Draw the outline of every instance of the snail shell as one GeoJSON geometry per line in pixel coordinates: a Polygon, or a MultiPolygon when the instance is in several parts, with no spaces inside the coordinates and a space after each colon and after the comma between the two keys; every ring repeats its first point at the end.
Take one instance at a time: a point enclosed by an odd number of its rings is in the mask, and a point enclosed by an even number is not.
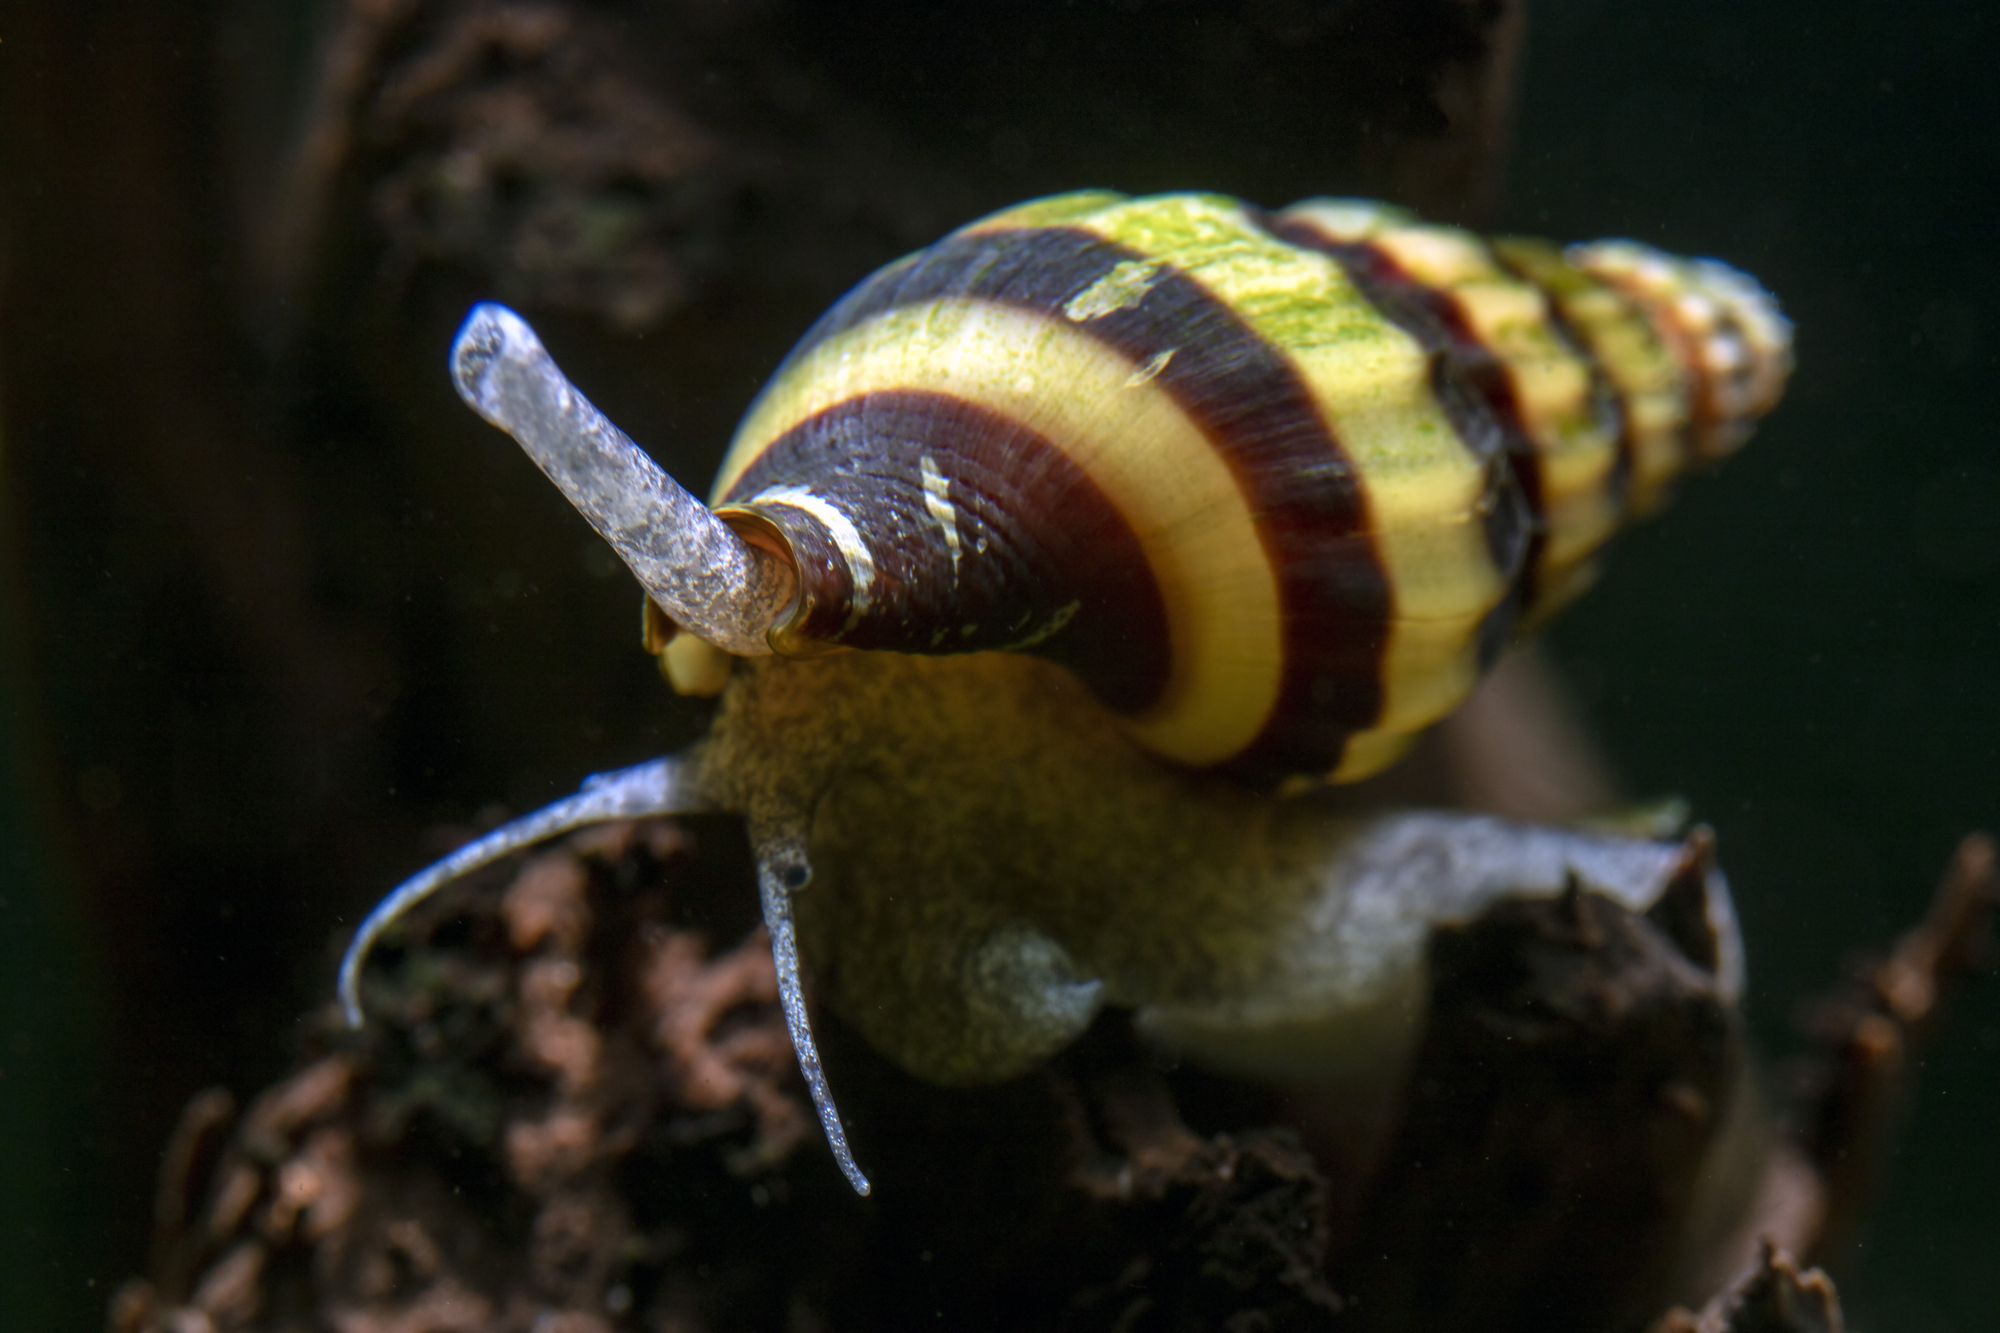
{"type": "Polygon", "coordinates": [[[1721,265],[1684,263],[1629,244],[1581,248],[1569,259],[1532,242],[1490,242],[1377,205],[1314,200],[1272,216],[1222,196],[1083,193],[1023,205],[978,222],[867,279],[809,331],[747,414],[711,496],[722,518],[788,555],[802,578],[799,602],[769,633],[781,655],[843,647],[914,653],[1026,650],[1065,664],[1149,748],[1177,762],[1267,780],[1368,777],[1459,703],[1521,617],[1538,618],[1587,583],[1593,554],[1627,513],[1649,510],[1678,471],[1734,446],[1777,397],[1789,364],[1788,329],[1762,291],[1721,265]]]}

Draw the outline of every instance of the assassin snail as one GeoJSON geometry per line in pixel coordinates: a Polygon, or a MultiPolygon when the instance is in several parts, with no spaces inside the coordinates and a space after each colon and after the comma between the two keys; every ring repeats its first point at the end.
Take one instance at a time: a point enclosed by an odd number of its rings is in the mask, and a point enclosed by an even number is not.
{"type": "MultiPolygon", "coordinates": [[[[1414,1030],[1427,932],[1477,915],[1500,894],[1556,894],[1574,879],[1645,911],[1689,868],[1687,847],[1450,813],[1357,811],[1327,789],[1378,773],[1464,698],[1503,645],[1584,588],[1600,545],[1624,522],[1657,508],[1679,474],[1731,452],[1778,399],[1790,368],[1790,328],[1768,295],[1736,270],[1619,241],[1567,249],[1431,225],[1380,203],[1315,199],[1272,214],[1226,196],[1081,193],[1027,203],[976,222],[866,279],[816,323],[749,409],[705,505],[673,481],[567,383],[526,323],[497,305],[475,307],[452,350],[452,375],[469,405],[520,441],[647,588],[647,642],[678,689],[722,696],[709,736],[683,754],[588,780],[578,794],[500,828],[396,888],[357,931],[339,982],[350,1022],[360,1023],[360,966],[381,931],[442,883],[551,834],[600,819],[724,810],[747,820],[789,1028],[835,1156],[865,1193],[812,1043],[801,977],[878,1049],[921,1077],[959,1085],[1010,1078],[1065,1045],[1107,1004],[1129,1006],[1152,1037],[1226,1070],[1277,1078],[1392,1064],[1414,1030]]],[[[1741,957],[1725,884],[1704,862],[1699,906],[1726,990],[1741,987],[1741,957]]]]}

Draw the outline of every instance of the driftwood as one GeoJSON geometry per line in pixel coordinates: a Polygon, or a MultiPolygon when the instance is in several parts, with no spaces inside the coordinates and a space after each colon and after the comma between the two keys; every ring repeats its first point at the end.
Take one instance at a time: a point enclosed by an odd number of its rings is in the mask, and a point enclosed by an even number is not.
{"type": "Polygon", "coordinates": [[[1832,1282],[1789,1257],[1825,1246],[1852,1215],[1885,1141],[1849,1109],[1906,1093],[1909,1063],[1854,1064],[1856,1033],[1886,1023],[1899,1049],[1919,1039],[1983,941],[1997,891],[1989,842],[1967,842],[1926,921],[1862,979],[1858,1016],[1824,1031],[1819,1090],[1790,1109],[1796,1139],[1778,1152],[1739,1108],[1748,1056],[1672,892],[1645,918],[1580,890],[1554,902],[1509,906],[1434,941],[1431,1012],[1387,1152],[1360,1171],[1330,1176],[1311,1146],[1322,1107],[1157,1063],[1115,1013],[1044,1071],[989,1091],[945,1091],[903,1076],[828,1021],[827,1061],[879,1191],[865,1202],[848,1192],[825,1151],[791,1059],[760,927],[720,951],[698,920],[725,921],[745,885],[730,826],[606,825],[522,860],[514,874],[461,884],[418,912],[367,981],[371,1028],[351,1035],[323,1010],[304,1065],[235,1118],[227,1093],[205,1093],[190,1105],[163,1164],[153,1273],[117,1294],[111,1326],[120,1333],[190,1329],[897,1329],[940,1318],[958,1328],[1611,1330],[1653,1324],[1658,1333],[1820,1333],[1841,1328],[1832,1282]],[[1750,1135],[1768,1179],[1735,1231],[1702,1226],[1702,1164],[1731,1132],[1750,1135]],[[1721,1269],[1723,1288],[1700,1313],[1661,1312],[1692,1273],[1721,1269]],[[1815,1207],[1757,1211],[1773,1191],[1805,1191],[1815,1207]]]}

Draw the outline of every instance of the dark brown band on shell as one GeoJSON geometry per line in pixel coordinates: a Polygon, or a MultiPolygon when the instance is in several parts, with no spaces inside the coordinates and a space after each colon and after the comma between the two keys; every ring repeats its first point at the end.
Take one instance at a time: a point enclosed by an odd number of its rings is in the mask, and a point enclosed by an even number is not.
{"type": "Polygon", "coordinates": [[[1589,341],[1565,312],[1561,304],[1526,267],[1488,242],[1484,249],[1498,269],[1542,291],[1547,295],[1544,316],[1550,333],[1586,367],[1589,379],[1591,409],[1604,433],[1615,441],[1615,458],[1602,484],[1606,495],[1621,513],[1627,505],[1635,463],[1634,428],[1625,402],[1600,358],[1593,353],[1589,341]]]}
{"type": "Polygon", "coordinates": [[[1518,607],[1533,604],[1539,559],[1546,540],[1543,469],[1537,448],[1525,427],[1510,374],[1469,325],[1452,295],[1415,280],[1382,248],[1366,241],[1334,241],[1305,222],[1265,219],[1273,234],[1291,244],[1323,253],[1337,261],[1364,297],[1433,355],[1432,390],[1468,451],[1512,478],[1496,476],[1486,512],[1487,542],[1496,568],[1513,583],[1513,593],[1494,613],[1510,623],[1518,607]]]}
{"type": "Polygon", "coordinates": [[[812,477],[812,497],[840,512],[869,515],[869,586],[861,597],[838,538],[812,508],[777,501],[757,503],[757,511],[785,535],[798,558],[806,602],[783,632],[804,642],[920,654],[1026,649],[1069,665],[1112,710],[1135,715],[1155,701],[1166,679],[1170,651],[1165,611],[1138,541],[1111,499],[1055,444],[1031,428],[980,404],[932,391],[875,392],[846,400],[801,422],[767,447],[731,488],[732,505],[782,491],[787,478],[812,477]]]}

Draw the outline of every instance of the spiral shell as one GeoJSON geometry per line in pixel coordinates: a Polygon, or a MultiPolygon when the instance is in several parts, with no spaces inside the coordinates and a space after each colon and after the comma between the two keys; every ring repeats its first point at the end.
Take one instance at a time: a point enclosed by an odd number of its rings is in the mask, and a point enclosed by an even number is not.
{"type": "Polygon", "coordinates": [[[776,652],[798,655],[840,647],[929,654],[1003,649],[1038,653],[1069,665],[1142,742],[1169,759],[1270,780],[1352,780],[1378,771],[1462,699],[1522,618],[1540,617],[1588,583],[1593,554],[1627,516],[1649,510],[1688,464],[1727,452],[1775,401],[1789,367],[1789,327],[1755,283],[1716,263],[1680,261],[1622,241],[1570,251],[1423,224],[1384,205],[1318,199],[1271,215],[1224,196],[1084,193],[1028,203],[977,222],[866,279],[807,333],[746,416],[712,490],[715,510],[753,543],[791,555],[801,596],[768,636],[776,652]]]}

